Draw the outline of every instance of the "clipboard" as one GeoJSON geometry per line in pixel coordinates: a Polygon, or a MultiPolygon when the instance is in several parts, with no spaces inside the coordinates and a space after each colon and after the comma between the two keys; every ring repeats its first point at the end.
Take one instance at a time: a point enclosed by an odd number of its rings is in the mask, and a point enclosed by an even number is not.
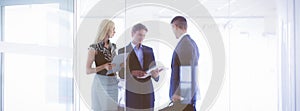
{"type": "Polygon", "coordinates": [[[108,70],[106,74],[106,75],[109,74],[117,72],[121,70],[121,66],[120,65],[124,62],[124,58],[128,58],[127,57],[129,53],[121,53],[123,54],[119,54],[114,57],[111,63],[116,65],[115,66],[115,67],[112,68],[112,70],[108,70]]]}

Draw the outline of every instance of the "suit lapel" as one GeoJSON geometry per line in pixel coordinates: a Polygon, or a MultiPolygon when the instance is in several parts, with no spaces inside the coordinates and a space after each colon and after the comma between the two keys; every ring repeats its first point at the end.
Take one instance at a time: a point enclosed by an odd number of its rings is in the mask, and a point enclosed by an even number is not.
{"type": "MultiPolygon", "coordinates": [[[[130,62],[135,61],[139,64],[137,64],[134,66],[138,65],[140,68],[138,69],[143,69],[143,68],[139,62],[138,58],[132,46],[131,45],[130,43],[127,47],[128,51],[130,55],[130,62]]],[[[144,54],[144,51],[143,52],[144,54]]],[[[143,59],[144,59],[144,58],[143,57],[143,59]]]]}
{"type": "Polygon", "coordinates": [[[126,51],[127,53],[131,53],[131,52],[133,49],[131,45],[132,44],[130,44],[126,46],[126,51]]]}
{"type": "Polygon", "coordinates": [[[144,45],[142,49],[143,55],[143,67],[141,68],[145,69],[146,64],[147,60],[146,61],[147,57],[148,59],[145,46],[144,45]]]}

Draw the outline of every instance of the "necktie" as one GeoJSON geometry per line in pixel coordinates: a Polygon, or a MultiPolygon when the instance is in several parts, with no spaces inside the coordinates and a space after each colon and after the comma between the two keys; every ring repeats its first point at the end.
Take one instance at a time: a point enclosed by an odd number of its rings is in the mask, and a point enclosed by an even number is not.
{"type": "Polygon", "coordinates": [[[135,48],[136,48],[136,53],[140,64],[143,69],[143,58],[142,51],[140,45],[141,44],[137,44],[135,48]]]}

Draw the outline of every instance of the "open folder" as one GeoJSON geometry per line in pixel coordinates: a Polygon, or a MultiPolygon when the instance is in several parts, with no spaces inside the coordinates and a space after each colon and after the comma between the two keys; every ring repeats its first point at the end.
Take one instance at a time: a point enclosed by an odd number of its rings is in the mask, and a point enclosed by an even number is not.
{"type": "Polygon", "coordinates": [[[113,59],[111,63],[115,65],[112,69],[112,70],[107,71],[106,75],[107,74],[109,74],[117,72],[121,70],[121,66],[120,65],[124,62],[124,58],[127,58],[128,54],[129,53],[125,53],[117,55],[113,58],[113,59]]]}
{"type": "Polygon", "coordinates": [[[160,72],[167,69],[166,67],[162,66],[156,66],[154,67],[153,67],[147,70],[146,72],[147,74],[141,77],[136,77],[142,79],[149,77],[147,76],[151,76],[151,71],[158,69],[159,71],[160,72]]]}

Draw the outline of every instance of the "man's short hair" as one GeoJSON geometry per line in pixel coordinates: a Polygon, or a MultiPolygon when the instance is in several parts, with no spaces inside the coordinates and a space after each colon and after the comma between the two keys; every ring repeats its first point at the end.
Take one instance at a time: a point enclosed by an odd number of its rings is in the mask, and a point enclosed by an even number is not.
{"type": "Polygon", "coordinates": [[[186,19],[182,16],[177,16],[173,18],[171,22],[171,24],[173,24],[180,28],[181,29],[185,29],[186,31],[187,27],[187,23],[186,19]]]}
{"type": "Polygon", "coordinates": [[[145,25],[144,25],[140,23],[139,23],[135,25],[134,25],[132,29],[132,33],[133,33],[137,31],[142,30],[142,29],[148,32],[148,30],[145,25]]]}

